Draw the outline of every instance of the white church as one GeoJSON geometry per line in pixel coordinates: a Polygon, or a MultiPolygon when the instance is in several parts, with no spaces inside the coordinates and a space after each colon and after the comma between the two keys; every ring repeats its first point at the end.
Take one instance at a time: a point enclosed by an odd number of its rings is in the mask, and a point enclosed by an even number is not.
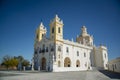
{"type": "Polygon", "coordinates": [[[48,37],[46,37],[46,34],[47,30],[43,24],[41,21],[41,23],[37,29],[36,32],[34,47],[33,67],[35,70],[46,71],[56,72],[65,71],[76,71],[89,70],[93,70],[94,68],[101,69],[108,69],[108,58],[107,47],[101,45],[97,47],[93,45],[94,43],[93,38],[94,37],[87,33],[87,28],[84,26],[81,27],[81,33],[80,35],[76,37],[76,41],[71,40],[65,40],[63,37],[63,27],[64,25],[62,20],[57,15],[51,20],[50,25],[50,36],[48,37]]]}

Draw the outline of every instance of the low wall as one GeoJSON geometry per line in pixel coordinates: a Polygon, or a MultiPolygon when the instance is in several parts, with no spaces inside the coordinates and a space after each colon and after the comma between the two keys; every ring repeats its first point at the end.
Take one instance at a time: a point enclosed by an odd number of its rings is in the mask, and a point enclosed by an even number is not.
{"type": "MultiPolygon", "coordinates": [[[[89,69],[86,69],[77,68],[69,67],[61,67],[59,68],[55,68],[54,67],[53,72],[60,72],[73,71],[84,71],[89,69]]],[[[91,70],[90,68],[89,70],[91,70]]]]}

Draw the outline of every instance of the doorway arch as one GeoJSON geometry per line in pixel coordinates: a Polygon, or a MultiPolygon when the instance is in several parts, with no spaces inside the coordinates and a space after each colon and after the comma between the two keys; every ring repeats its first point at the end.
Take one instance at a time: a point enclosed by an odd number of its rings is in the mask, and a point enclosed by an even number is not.
{"type": "Polygon", "coordinates": [[[64,67],[71,67],[71,61],[69,57],[66,57],[64,60],[64,67]]]}
{"type": "Polygon", "coordinates": [[[43,57],[41,60],[41,70],[46,70],[46,59],[43,57]]]}
{"type": "Polygon", "coordinates": [[[76,67],[80,67],[80,61],[78,59],[76,62],[76,67]]]}

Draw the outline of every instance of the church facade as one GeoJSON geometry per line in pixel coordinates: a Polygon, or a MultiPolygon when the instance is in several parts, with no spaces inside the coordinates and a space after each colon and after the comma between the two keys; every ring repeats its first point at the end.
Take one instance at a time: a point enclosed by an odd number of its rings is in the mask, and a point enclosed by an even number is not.
{"type": "Polygon", "coordinates": [[[64,25],[62,20],[56,15],[50,23],[50,36],[48,37],[46,37],[47,30],[44,26],[42,22],[41,23],[37,29],[36,32],[34,47],[34,58],[33,56],[34,69],[38,70],[42,70],[55,72],[66,71],[78,71],[87,70],[91,70],[95,68],[104,69],[108,69],[108,58],[107,47],[101,45],[97,47],[93,45],[93,36],[87,33],[87,28],[84,26],[83,25],[81,29],[81,33],[80,35],[76,37],[76,41],[71,40],[65,40],[63,37],[63,25],[64,25]]]}

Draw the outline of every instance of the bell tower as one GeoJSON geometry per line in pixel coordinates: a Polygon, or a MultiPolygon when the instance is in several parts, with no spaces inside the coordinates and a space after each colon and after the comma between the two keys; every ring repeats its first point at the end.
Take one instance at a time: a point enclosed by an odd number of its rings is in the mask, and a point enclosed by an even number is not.
{"type": "Polygon", "coordinates": [[[45,27],[44,26],[42,22],[41,22],[39,26],[36,31],[36,34],[35,43],[41,41],[44,36],[46,36],[46,32],[47,32],[45,27]]]}
{"type": "Polygon", "coordinates": [[[57,14],[54,19],[50,22],[50,39],[55,41],[58,40],[63,40],[63,21],[61,20],[60,19],[57,14]]]}

